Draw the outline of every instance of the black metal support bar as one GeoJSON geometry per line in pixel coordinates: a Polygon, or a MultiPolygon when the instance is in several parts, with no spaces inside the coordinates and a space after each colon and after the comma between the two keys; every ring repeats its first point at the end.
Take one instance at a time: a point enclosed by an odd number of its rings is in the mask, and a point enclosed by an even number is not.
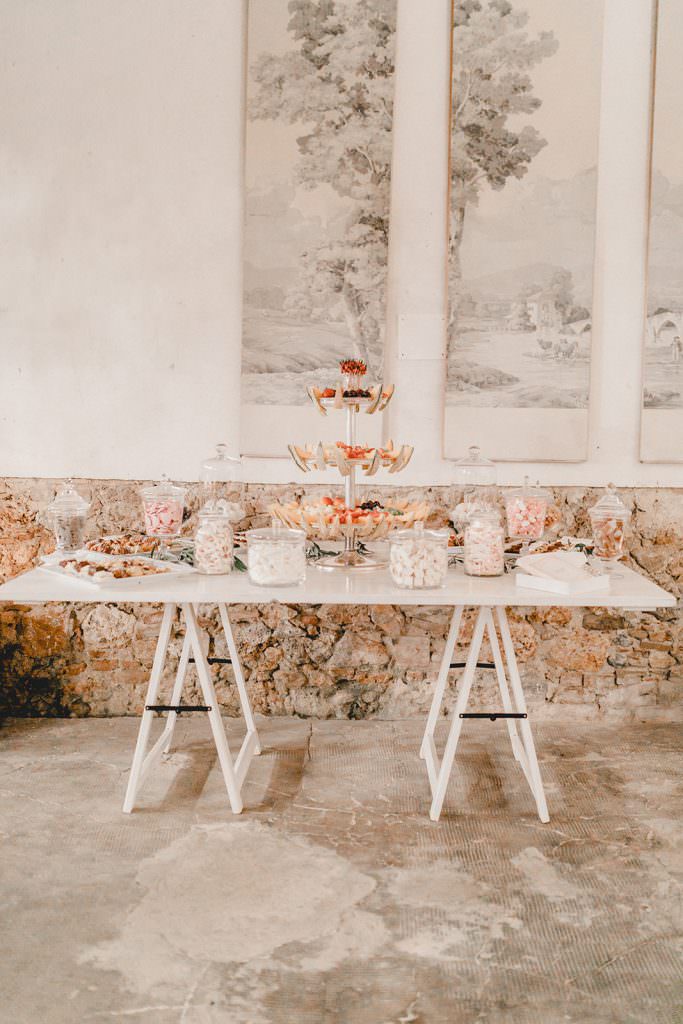
{"type": "MultiPolygon", "coordinates": [[[[207,657],[206,661],[209,664],[232,664],[231,658],[213,657],[207,657]]],[[[189,663],[195,663],[194,657],[191,657],[188,659],[189,663]]]]}
{"type": "Polygon", "coordinates": [[[174,711],[180,714],[188,712],[208,712],[212,710],[212,706],[196,705],[162,705],[145,705],[145,711],[174,711]]]}
{"type": "Polygon", "coordinates": [[[487,719],[494,721],[498,718],[509,719],[507,718],[520,719],[527,719],[527,713],[511,712],[513,713],[499,712],[477,712],[475,713],[460,713],[458,718],[465,719],[487,719]]]}
{"type": "MultiPolygon", "coordinates": [[[[475,668],[484,669],[495,669],[495,664],[489,663],[478,662],[475,668]]],[[[466,662],[459,662],[457,663],[451,663],[449,668],[466,668],[466,662]]]]}

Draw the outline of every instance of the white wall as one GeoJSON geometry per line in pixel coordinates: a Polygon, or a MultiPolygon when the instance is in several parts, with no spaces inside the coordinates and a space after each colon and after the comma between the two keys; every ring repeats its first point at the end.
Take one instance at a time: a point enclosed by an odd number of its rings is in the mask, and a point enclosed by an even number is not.
{"type": "MultiPolygon", "coordinates": [[[[155,477],[163,472],[190,480],[215,441],[238,439],[241,271],[243,0],[68,0],[6,0],[0,7],[0,30],[6,59],[0,67],[0,228],[3,244],[0,248],[0,476],[155,477]]],[[[683,485],[683,467],[639,463],[640,369],[644,301],[651,27],[651,0],[606,0],[606,9],[589,460],[578,464],[502,465],[501,483],[517,482],[525,472],[553,484],[683,485]]],[[[397,371],[404,380],[419,379],[420,392],[399,389],[392,404],[392,430],[417,446],[413,462],[397,483],[450,483],[450,464],[442,461],[442,416],[434,414],[434,391],[443,385],[443,366],[431,359],[406,360],[397,371]]],[[[423,217],[397,216],[392,224],[394,259],[405,266],[404,253],[441,246],[443,193],[434,192],[434,207],[422,207],[423,217]]],[[[428,46],[418,32],[403,35],[401,65],[424,80],[424,63],[433,73],[433,95],[443,97],[448,75],[446,47],[428,46]]],[[[444,280],[434,278],[434,293],[425,292],[423,308],[412,293],[395,292],[390,317],[433,315],[441,300],[444,280]]],[[[302,480],[290,460],[249,460],[248,478],[266,481],[302,480]]],[[[431,133],[437,163],[444,151],[445,118],[439,115],[420,125],[422,145],[412,151],[423,164],[431,133]]],[[[393,195],[395,209],[409,207],[414,173],[407,169],[393,195]]],[[[444,23],[450,0],[425,0],[436,25],[444,23]]]]}

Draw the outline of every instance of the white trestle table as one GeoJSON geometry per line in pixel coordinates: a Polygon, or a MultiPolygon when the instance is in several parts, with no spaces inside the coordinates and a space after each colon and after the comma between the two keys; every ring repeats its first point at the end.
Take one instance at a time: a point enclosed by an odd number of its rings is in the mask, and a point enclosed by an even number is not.
{"type": "Polygon", "coordinates": [[[505,718],[515,759],[519,762],[532,792],[541,822],[550,820],[506,610],[517,607],[597,607],[646,610],[676,606],[676,599],[654,583],[624,566],[611,579],[611,590],[592,594],[561,595],[516,587],[513,574],[488,579],[466,577],[461,569],[450,569],[445,587],[435,590],[404,590],[395,586],[386,570],[363,572],[329,573],[309,565],[306,582],[298,587],[266,588],[253,585],[244,572],[212,577],[195,574],[170,579],[154,578],[121,588],[115,584],[99,586],[34,569],[0,586],[0,602],[27,604],[50,602],[92,602],[163,605],[164,611],[123,809],[127,813],[133,809],[140,786],[153,764],[170,747],[183,689],[191,657],[194,661],[207,713],[233,813],[240,813],[243,807],[241,789],[252,758],[261,750],[229,617],[231,604],[342,604],[446,606],[453,611],[420,751],[426,765],[432,797],[430,818],[439,820],[464,718],[484,636],[488,635],[503,708],[476,714],[480,717],[505,718]],[[246,725],[246,736],[236,757],[230,751],[198,625],[196,608],[204,603],[218,607],[246,725]],[[434,736],[465,608],[479,609],[442,758],[438,756],[434,736]],[[159,705],[157,700],[174,619],[179,608],[186,629],[169,705],[159,705]],[[169,713],[164,731],[148,752],[151,724],[158,710],[169,713]]]}

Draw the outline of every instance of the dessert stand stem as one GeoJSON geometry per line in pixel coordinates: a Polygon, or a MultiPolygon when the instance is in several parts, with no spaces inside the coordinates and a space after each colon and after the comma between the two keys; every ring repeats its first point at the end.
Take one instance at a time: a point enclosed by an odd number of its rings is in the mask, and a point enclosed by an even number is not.
{"type": "MultiPolygon", "coordinates": [[[[360,554],[356,549],[357,543],[357,530],[351,526],[345,534],[343,551],[338,555],[325,557],[316,563],[317,567],[326,570],[364,569],[371,570],[382,568],[386,566],[386,561],[360,554]]],[[[356,508],[356,465],[350,464],[348,473],[344,479],[346,508],[351,510],[356,508]]],[[[346,445],[355,446],[356,442],[356,416],[359,410],[358,406],[350,404],[346,408],[346,445]]]]}

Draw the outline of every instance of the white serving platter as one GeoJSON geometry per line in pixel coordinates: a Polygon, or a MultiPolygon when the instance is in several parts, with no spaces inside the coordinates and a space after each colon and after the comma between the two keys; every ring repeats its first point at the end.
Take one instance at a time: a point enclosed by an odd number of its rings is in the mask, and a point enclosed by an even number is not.
{"type": "Polygon", "coordinates": [[[82,549],[73,553],[54,553],[44,558],[43,562],[39,567],[40,571],[95,587],[115,587],[122,590],[158,579],[174,579],[194,574],[196,569],[184,563],[178,563],[149,558],[143,555],[106,555],[102,553],[82,549]],[[62,567],[59,563],[65,559],[109,564],[132,559],[139,559],[164,570],[163,573],[125,578],[84,576],[73,573],[62,567]]]}

